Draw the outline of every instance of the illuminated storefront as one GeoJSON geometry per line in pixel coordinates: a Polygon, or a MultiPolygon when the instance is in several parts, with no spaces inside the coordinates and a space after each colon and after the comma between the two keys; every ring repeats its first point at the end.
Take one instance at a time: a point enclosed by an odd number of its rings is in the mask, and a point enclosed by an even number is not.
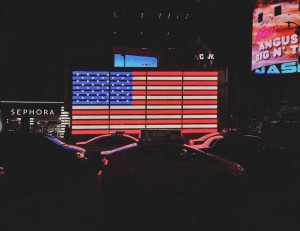
{"type": "Polygon", "coordinates": [[[70,123],[70,119],[69,112],[64,111],[63,102],[51,102],[29,101],[1,101],[2,128],[3,131],[18,131],[40,133],[48,134],[63,139],[64,137],[65,126],[70,123]]]}

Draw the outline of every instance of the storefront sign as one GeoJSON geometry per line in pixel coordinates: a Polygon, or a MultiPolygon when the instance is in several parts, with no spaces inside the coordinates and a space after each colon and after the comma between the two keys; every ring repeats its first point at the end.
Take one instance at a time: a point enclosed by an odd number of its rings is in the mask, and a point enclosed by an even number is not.
{"type": "Polygon", "coordinates": [[[61,108],[62,104],[60,103],[52,103],[34,102],[29,102],[19,103],[21,102],[15,103],[11,102],[5,103],[1,102],[1,107],[3,115],[3,116],[8,117],[40,117],[55,116],[59,116],[61,111],[61,108]]]}

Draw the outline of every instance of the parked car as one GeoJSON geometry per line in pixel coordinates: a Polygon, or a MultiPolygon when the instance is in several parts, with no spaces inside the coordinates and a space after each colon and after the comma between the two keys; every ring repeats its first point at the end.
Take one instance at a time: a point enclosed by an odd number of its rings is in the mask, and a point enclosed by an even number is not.
{"type": "Polygon", "coordinates": [[[265,185],[269,182],[277,184],[291,179],[299,174],[300,168],[299,163],[300,157],[299,153],[295,152],[294,150],[270,143],[258,136],[240,133],[228,133],[226,134],[221,134],[211,137],[201,145],[194,146],[201,150],[233,161],[242,165],[247,171],[250,177],[254,179],[257,183],[259,182],[265,185]]]}
{"type": "Polygon", "coordinates": [[[86,150],[86,154],[87,156],[91,153],[97,152],[100,154],[101,150],[102,151],[110,150],[136,142],[139,140],[134,137],[124,133],[124,132],[119,131],[113,133],[97,136],[90,139],[86,141],[76,142],[76,146],[82,147],[86,150]]]}
{"type": "Polygon", "coordinates": [[[111,194],[116,193],[120,195],[132,195],[133,193],[144,192],[159,192],[192,192],[204,194],[214,192],[225,192],[231,190],[245,179],[247,174],[244,169],[240,165],[213,155],[197,150],[185,144],[177,143],[164,143],[162,142],[146,143],[144,139],[142,143],[135,143],[109,151],[102,151],[104,165],[102,170],[99,173],[99,181],[105,192],[111,194]]]}
{"type": "Polygon", "coordinates": [[[5,178],[10,182],[26,185],[26,187],[30,185],[39,187],[43,185],[54,184],[59,182],[66,185],[74,183],[82,176],[84,169],[84,165],[86,161],[85,153],[85,149],[72,145],[68,145],[53,137],[48,135],[33,133],[9,132],[1,132],[0,135],[1,162],[3,166],[3,172],[5,172],[5,178]]]}

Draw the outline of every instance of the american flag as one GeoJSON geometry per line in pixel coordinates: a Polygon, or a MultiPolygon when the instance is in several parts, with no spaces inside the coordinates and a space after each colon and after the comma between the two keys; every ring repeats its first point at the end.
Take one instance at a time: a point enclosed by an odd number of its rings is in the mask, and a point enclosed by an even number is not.
{"type": "Polygon", "coordinates": [[[217,97],[218,71],[212,71],[132,71],[128,72],[120,71],[73,71],[72,98],[72,134],[104,134],[118,130],[122,130],[130,134],[138,134],[140,129],[151,128],[181,129],[183,133],[207,133],[217,131],[217,97]]]}

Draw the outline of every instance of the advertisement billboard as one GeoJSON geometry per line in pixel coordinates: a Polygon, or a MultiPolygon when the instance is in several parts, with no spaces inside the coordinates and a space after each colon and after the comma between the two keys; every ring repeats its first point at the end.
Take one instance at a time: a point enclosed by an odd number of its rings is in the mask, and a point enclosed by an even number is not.
{"type": "Polygon", "coordinates": [[[139,134],[140,129],[179,129],[184,133],[203,133],[216,132],[218,123],[218,71],[72,71],[72,135],[106,134],[120,130],[133,134],[139,134]]]}
{"type": "Polygon", "coordinates": [[[251,69],[257,74],[291,74],[300,72],[300,67],[298,62],[298,58],[300,55],[300,43],[299,39],[300,31],[300,5],[299,0],[292,0],[288,1],[280,0],[257,0],[255,6],[253,13],[252,49],[252,65],[251,69]]]}

